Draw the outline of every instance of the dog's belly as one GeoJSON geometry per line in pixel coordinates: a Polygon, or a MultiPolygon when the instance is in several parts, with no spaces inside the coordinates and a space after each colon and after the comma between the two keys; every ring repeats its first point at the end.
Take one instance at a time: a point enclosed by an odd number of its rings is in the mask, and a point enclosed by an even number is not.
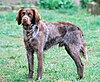
{"type": "Polygon", "coordinates": [[[44,46],[44,50],[46,50],[53,46],[53,45],[57,45],[58,44],[62,41],[62,37],[60,36],[56,36],[58,37],[52,38],[49,37],[47,42],[46,42],[44,46]]]}

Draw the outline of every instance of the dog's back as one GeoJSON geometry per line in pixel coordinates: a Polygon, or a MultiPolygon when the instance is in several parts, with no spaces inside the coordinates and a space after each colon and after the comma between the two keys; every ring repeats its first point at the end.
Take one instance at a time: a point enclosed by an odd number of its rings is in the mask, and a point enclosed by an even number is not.
{"type": "Polygon", "coordinates": [[[76,51],[78,55],[79,53],[77,52],[82,52],[82,54],[87,60],[86,52],[87,54],[86,45],[86,41],[85,43],[83,32],[82,33],[81,29],[74,25],[70,23],[64,22],[58,22],[54,23],[48,22],[50,23],[46,23],[47,28],[48,32],[47,34],[48,34],[46,38],[47,38],[47,40],[44,47],[45,50],[49,48],[54,45],[59,44],[60,48],[62,46],[68,45],[66,46],[72,49],[71,50],[75,52],[76,54],[76,51]]]}

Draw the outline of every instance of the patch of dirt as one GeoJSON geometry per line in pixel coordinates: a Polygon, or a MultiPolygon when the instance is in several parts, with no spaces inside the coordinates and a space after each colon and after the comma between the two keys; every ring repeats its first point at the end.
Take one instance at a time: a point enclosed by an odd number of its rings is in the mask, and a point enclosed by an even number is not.
{"type": "Polygon", "coordinates": [[[6,3],[18,5],[16,4],[21,3],[29,2],[30,3],[34,1],[35,0],[0,0],[1,3],[6,3]]]}
{"type": "Polygon", "coordinates": [[[35,4],[34,5],[38,3],[40,0],[0,0],[0,5],[2,3],[6,3],[15,5],[27,3],[31,4],[35,4]]]}
{"type": "Polygon", "coordinates": [[[38,4],[40,0],[0,0],[0,11],[14,10],[19,10],[19,9],[24,7],[24,4],[28,4],[32,7],[34,7],[34,5],[37,5],[37,2],[38,4]]]}
{"type": "Polygon", "coordinates": [[[72,82],[69,80],[61,79],[59,80],[57,81],[59,82],[72,82]]]}
{"type": "Polygon", "coordinates": [[[7,82],[7,81],[3,79],[0,77],[0,82],[7,82]]]}

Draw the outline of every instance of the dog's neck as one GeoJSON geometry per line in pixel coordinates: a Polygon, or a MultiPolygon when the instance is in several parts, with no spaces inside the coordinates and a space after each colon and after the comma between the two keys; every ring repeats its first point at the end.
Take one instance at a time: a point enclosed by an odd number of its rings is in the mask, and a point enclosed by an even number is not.
{"type": "Polygon", "coordinates": [[[39,30],[38,25],[34,25],[32,24],[28,26],[23,26],[23,29],[24,37],[31,38],[36,38],[37,34],[38,36],[39,30]]]}

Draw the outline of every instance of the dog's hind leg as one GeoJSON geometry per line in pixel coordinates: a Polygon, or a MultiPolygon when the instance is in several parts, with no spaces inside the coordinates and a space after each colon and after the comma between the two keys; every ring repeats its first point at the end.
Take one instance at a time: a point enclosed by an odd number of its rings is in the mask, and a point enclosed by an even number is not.
{"type": "Polygon", "coordinates": [[[78,30],[66,33],[66,35],[64,37],[64,45],[66,50],[70,56],[74,61],[76,65],[77,69],[77,73],[78,73],[80,80],[83,76],[84,68],[84,66],[81,60],[80,55],[81,44],[82,46],[81,42],[82,43],[81,37],[82,39],[80,31],[76,31],[78,30]]]}
{"type": "Polygon", "coordinates": [[[77,68],[77,72],[79,76],[79,78],[80,80],[83,76],[84,66],[81,60],[79,52],[74,52],[76,51],[71,50],[71,48],[66,45],[65,44],[65,48],[68,53],[72,59],[73,59],[75,63],[77,68]]]}

